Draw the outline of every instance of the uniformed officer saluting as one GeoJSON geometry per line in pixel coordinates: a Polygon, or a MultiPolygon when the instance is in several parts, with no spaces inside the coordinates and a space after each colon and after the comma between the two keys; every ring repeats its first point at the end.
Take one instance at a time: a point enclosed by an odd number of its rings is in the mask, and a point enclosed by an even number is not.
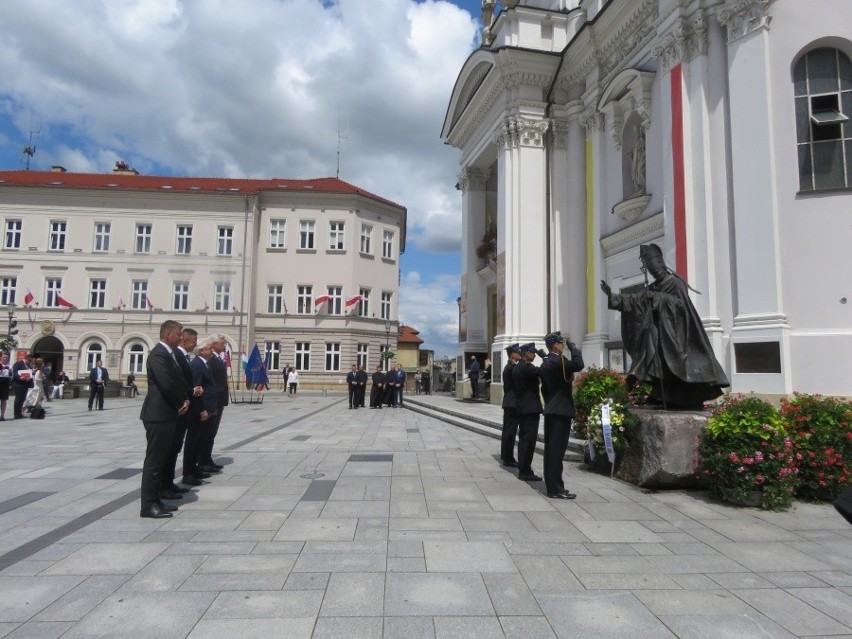
{"type": "Polygon", "coordinates": [[[534,474],[531,466],[538,434],[539,418],[542,411],[542,406],[539,391],[539,369],[532,364],[536,354],[535,343],[528,343],[520,346],[522,359],[515,367],[512,373],[512,384],[516,397],[516,410],[519,422],[519,436],[518,451],[519,479],[526,481],[541,481],[541,477],[534,474]]]}
{"type": "Polygon", "coordinates": [[[505,350],[509,359],[502,372],[503,394],[502,406],[503,412],[503,419],[501,443],[501,460],[503,465],[509,467],[517,467],[518,463],[514,454],[514,449],[518,428],[518,420],[516,408],[517,399],[512,383],[512,373],[517,363],[520,359],[520,345],[516,343],[508,346],[505,350]]]}
{"type": "Polygon", "coordinates": [[[545,447],[544,458],[544,478],[548,497],[558,499],[574,499],[576,495],[566,490],[562,479],[563,459],[568,443],[572,419],[576,415],[572,394],[573,374],[585,368],[580,350],[570,341],[567,345],[571,355],[570,361],[563,355],[565,340],[558,331],[545,336],[544,340],[549,352],[540,369],[542,392],[545,401],[544,410],[545,447]]]}

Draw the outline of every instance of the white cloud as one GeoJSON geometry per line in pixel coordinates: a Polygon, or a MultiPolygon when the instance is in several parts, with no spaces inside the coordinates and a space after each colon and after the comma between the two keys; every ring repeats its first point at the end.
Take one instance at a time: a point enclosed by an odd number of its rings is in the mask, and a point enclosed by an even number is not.
{"type": "MultiPolygon", "coordinates": [[[[274,177],[317,177],[335,175],[339,121],[346,136],[341,142],[340,178],[408,207],[408,250],[455,253],[460,247],[461,198],[455,188],[459,155],[438,138],[458,70],[475,45],[478,25],[469,13],[448,2],[431,0],[203,0],[4,0],[0,32],[0,110],[24,138],[31,129],[39,129],[34,169],[61,164],[72,170],[108,172],[119,158],[144,173],[164,170],[175,174],[274,177]]],[[[451,274],[418,286],[436,290],[428,299],[442,299],[450,312],[427,312],[425,298],[404,291],[402,308],[408,321],[444,342],[455,342],[455,292],[447,303],[446,290],[458,290],[457,265],[451,262],[451,274]]]]}
{"type": "Polygon", "coordinates": [[[400,287],[401,322],[420,331],[420,336],[424,341],[423,347],[435,351],[436,358],[448,355],[454,356],[457,350],[458,336],[458,306],[456,301],[459,289],[459,277],[455,275],[441,275],[424,282],[419,272],[409,271],[403,276],[400,287]]]}

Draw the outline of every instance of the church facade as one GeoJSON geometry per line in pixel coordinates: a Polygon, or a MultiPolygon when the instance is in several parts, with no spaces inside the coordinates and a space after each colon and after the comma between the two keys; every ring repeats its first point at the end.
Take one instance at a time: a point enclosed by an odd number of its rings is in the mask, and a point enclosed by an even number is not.
{"type": "Polygon", "coordinates": [[[540,341],[547,331],[560,330],[582,347],[587,365],[629,369],[618,313],[609,310],[599,282],[606,281],[614,292],[633,292],[646,283],[639,262],[639,245],[656,242],[662,249],[667,264],[693,286],[692,300],[735,392],[852,394],[852,262],[846,257],[852,241],[852,41],[845,26],[852,20],[852,4],[845,0],[505,0],[496,18],[493,0],[484,0],[482,45],[470,55],[460,72],[448,107],[441,138],[461,151],[459,182],[464,207],[459,357],[475,354],[491,357],[497,388],[504,346],[514,342],[540,341]]]}

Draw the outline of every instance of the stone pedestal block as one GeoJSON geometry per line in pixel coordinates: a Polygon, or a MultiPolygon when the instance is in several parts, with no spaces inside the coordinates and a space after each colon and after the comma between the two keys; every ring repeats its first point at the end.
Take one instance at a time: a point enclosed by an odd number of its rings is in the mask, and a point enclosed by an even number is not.
{"type": "Polygon", "coordinates": [[[641,424],[628,451],[618,469],[617,474],[619,478],[642,487],[655,488],[688,488],[697,486],[695,475],[698,456],[698,442],[707,422],[709,413],[704,411],[670,411],[642,409],[636,411],[641,420],[641,424]]]}

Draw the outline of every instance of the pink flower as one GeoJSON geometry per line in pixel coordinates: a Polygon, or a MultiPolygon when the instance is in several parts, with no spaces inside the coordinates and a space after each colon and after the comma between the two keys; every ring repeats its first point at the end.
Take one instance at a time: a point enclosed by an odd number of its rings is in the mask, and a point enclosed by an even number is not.
{"type": "Polygon", "coordinates": [[[762,485],[765,481],[765,477],[762,474],[758,474],[755,479],[757,483],[762,485]]]}
{"type": "Polygon", "coordinates": [[[737,470],[737,472],[741,474],[745,472],[747,470],[742,466],[740,466],[737,470]]]}
{"type": "Polygon", "coordinates": [[[760,462],[764,461],[764,458],[762,452],[756,450],[754,458],[756,462],[760,462]]]}
{"type": "Polygon", "coordinates": [[[754,462],[754,458],[750,457],[748,457],[743,460],[743,462],[747,465],[752,465],[754,462]]]}
{"type": "Polygon", "coordinates": [[[739,458],[737,454],[735,452],[731,452],[729,455],[730,462],[731,461],[735,463],[739,462],[739,458]]]}

